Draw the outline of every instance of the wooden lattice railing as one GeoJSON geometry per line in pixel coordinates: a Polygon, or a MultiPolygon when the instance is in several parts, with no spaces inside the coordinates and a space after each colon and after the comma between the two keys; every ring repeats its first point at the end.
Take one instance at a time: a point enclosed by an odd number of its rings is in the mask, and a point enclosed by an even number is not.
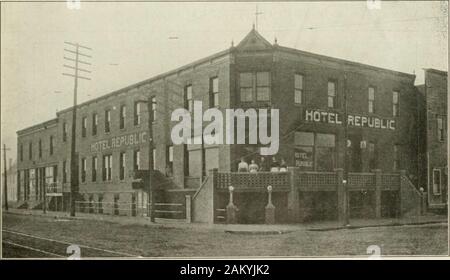
{"type": "Polygon", "coordinates": [[[228,190],[228,186],[233,186],[236,191],[250,189],[254,190],[259,189],[265,191],[268,185],[272,186],[273,191],[286,191],[290,189],[290,172],[261,172],[253,173],[221,172],[217,172],[215,180],[216,188],[220,190],[228,190]]]}

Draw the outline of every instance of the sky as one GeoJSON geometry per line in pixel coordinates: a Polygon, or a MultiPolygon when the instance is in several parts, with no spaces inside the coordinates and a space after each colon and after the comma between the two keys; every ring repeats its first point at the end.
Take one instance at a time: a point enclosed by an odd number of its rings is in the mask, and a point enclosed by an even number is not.
{"type": "Polygon", "coordinates": [[[16,159],[16,131],[56,117],[56,111],[71,107],[73,100],[73,79],[62,75],[64,61],[64,41],[75,42],[92,48],[90,61],[91,81],[80,80],[78,95],[79,102],[87,101],[231,47],[232,40],[236,46],[251,29],[255,19],[256,5],[262,14],[258,16],[258,31],[271,43],[276,37],[279,45],[418,75],[415,84],[423,83],[423,68],[433,68],[448,71],[448,2],[430,1],[381,1],[381,9],[370,9],[365,1],[353,2],[247,2],[243,3],[231,2],[202,3],[198,2],[91,3],[81,2],[81,9],[70,9],[63,3],[1,3],[1,142],[11,149],[6,157],[16,159]]]}

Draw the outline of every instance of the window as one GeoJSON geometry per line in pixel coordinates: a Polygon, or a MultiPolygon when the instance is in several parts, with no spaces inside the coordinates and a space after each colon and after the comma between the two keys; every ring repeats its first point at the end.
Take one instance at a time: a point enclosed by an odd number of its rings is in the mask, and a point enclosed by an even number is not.
{"type": "Polygon", "coordinates": [[[400,146],[398,145],[394,145],[394,164],[393,168],[395,172],[396,171],[400,170],[400,146]]]}
{"type": "Polygon", "coordinates": [[[21,161],[23,161],[23,144],[20,144],[19,149],[20,162],[21,161]]]}
{"type": "Polygon", "coordinates": [[[105,133],[106,133],[110,132],[111,116],[111,111],[109,110],[105,110],[105,133]]]}
{"type": "Polygon", "coordinates": [[[399,92],[395,91],[393,91],[392,108],[393,112],[393,116],[395,117],[399,116],[399,92]]]}
{"type": "Polygon", "coordinates": [[[377,160],[377,152],[376,145],[374,142],[370,142],[368,143],[369,161],[369,168],[370,170],[377,169],[378,165],[377,160]]]}
{"type": "Polygon", "coordinates": [[[92,134],[94,137],[97,133],[98,121],[98,114],[94,113],[92,117],[92,134]]]}
{"type": "Polygon", "coordinates": [[[29,145],[29,158],[31,161],[32,157],[32,142],[30,142],[29,145]]]}
{"type": "Polygon", "coordinates": [[[112,155],[104,155],[103,158],[103,171],[102,173],[103,177],[103,181],[110,181],[112,177],[111,170],[112,172],[112,155]]]}
{"type": "Polygon", "coordinates": [[[66,142],[67,140],[67,125],[64,121],[63,126],[63,135],[62,139],[63,137],[63,142],[66,142]]]}
{"type": "Polygon", "coordinates": [[[257,72],[256,75],[256,100],[259,101],[269,101],[270,99],[270,77],[269,72],[257,72]]]}
{"type": "Polygon", "coordinates": [[[125,127],[126,111],[126,107],[125,105],[121,105],[120,108],[120,118],[119,125],[120,129],[123,129],[125,127]]]}
{"type": "Polygon", "coordinates": [[[54,144],[53,140],[54,142],[53,136],[50,136],[49,141],[49,154],[52,155],[53,155],[54,149],[54,144]]]}
{"type": "Polygon", "coordinates": [[[152,97],[151,100],[152,117],[152,120],[150,121],[155,121],[157,116],[157,104],[156,97],[152,97]]]}
{"type": "Polygon", "coordinates": [[[303,99],[303,75],[295,74],[294,77],[294,100],[295,104],[301,104],[303,99]]]}
{"type": "Polygon", "coordinates": [[[432,190],[434,195],[440,195],[441,193],[441,170],[439,169],[433,169],[433,190],[432,190]]]}
{"type": "Polygon", "coordinates": [[[240,98],[241,102],[251,102],[253,99],[253,77],[252,73],[240,73],[240,98]]]}
{"type": "Polygon", "coordinates": [[[134,125],[139,125],[141,122],[141,111],[140,104],[139,102],[135,102],[134,105],[134,125]]]}
{"type": "Polygon", "coordinates": [[[63,183],[66,183],[67,181],[67,163],[64,159],[62,166],[62,179],[63,183]]]}
{"type": "Polygon", "coordinates": [[[219,105],[219,81],[218,77],[214,77],[210,79],[210,107],[218,107],[219,105]]]}
{"type": "Polygon", "coordinates": [[[140,152],[139,150],[135,150],[134,152],[133,161],[134,170],[140,170],[140,152]]]}
{"type": "Polygon", "coordinates": [[[335,166],[335,135],[331,134],[321,134],[316,134],[315,145],[316,153],[315,157],[316,165],[316,171],[332,171],[335,166]]]}
{"type": "Polygon", "coordinates": [[[193,110],[193,102],[192,89],[192,85],[189,85],[185,87],[185,91],[184,96],[185,107],[188,111],[192,112],[193,110]]]}
{"type": "Polygon", "coordinates": [[[42,141],[43,140],[39,139],[38,146],[38,154],[39,158],[42,158],[42,141]]]}
{"type": "Polygon", "coordinates": [[[168,176],[172,176],[173,172],[173,146],[171,145],[169,146],[167,146],[166,155],[167,162],[167,166],[166,175],[168,176]]]}
{"type": "Polygon", "coordinates": [[[86,158],[82,158],[81,161],[81,182],[83,182],[83,184],[86,180],[86,158]]]}
{"type": "Polygon", "coordinates": [[[86,137],[87,125],[87,117],[83,117],[82,120],[82,137],[86,137]]]}
{"type": "Polygon", "coordinates": [[[445,137],[445,129],[444,125],[445,121],[443,116],[437,116],[437,132],[438,140],[440,141],[444,141],[445,137]]]}
{"type": "Polygon", "coordinates": [[[330,108],[336,108],[336,92],[337,88],[336,86],[336,82],[332,81],[329,81],[328,84],[328,101],[327,101],[329,109],[330,108]]]}
{"type": "Polygon", "coordinates": [[[375,93],[375,89],[373,87],[369,87],[368,92],[368,112],[370,113],[374,113],[375,109],[374,107],[375,93]]]}
{"type": "Polygon", "coordinates": [[[336,165],[335,134],[326,134],[307,132],[295,132],[294,137],[295,144],[294,151],[295,166],[299,167],[303,170],[332,171],[336,165]]]}
{"type": "Polygon", "coordinates": [[[97,180],[97,172],[98,164],[98,160],[96,156],[95,155],[92,159],[92,170],[91,177],[92,175],[91,179],[93,183],[94,182],[97,180]]]}
{"type": "Polygon", "coordinates": [[[241,102],[252,102],[256,97],[256,101],[270,101],[270,72],[257,72],[255,73],[240,73],[240,96],[241,102]],[[254,98],[254,92],[256,92],[256,96],[254,98]]]}
{"type": "Polygon", "coordinates": [[[120,163],[119,178],[120,180],[124,180],[125,176],[126,160],[126,156],[125,152],[121,152],[120,155],[120,160],[119,158],[120,163]]]}

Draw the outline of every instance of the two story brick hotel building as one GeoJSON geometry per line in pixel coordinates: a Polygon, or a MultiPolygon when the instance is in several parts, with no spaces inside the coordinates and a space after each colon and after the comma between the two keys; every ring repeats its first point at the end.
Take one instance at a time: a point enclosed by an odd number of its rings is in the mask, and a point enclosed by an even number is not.
{"type": "MultiPolygon", "coordinates": [[[[180,106],[191,110],[194,100],[202,101],[203,111],[213,107],[223,111],[228,108],[279,108],[280,126],[279,152],[273,156],[300,172],[327,173],[344,167],[347,149],[347,164],[349,172],[367,174],[375,170],[382,173],[395,173],[402,170],[415,188],[436,189],[440,196],[429,196],[429,204],[445,204],[446,182],[446,160],[442,158],[434,165],[434,157],[447,155],[446,144],[446,110],[440,101],[446,99],[445,72],[427,70],[427,83],[441,87],[440,96],[432,97],[435,87],[426,87],[422,93],[414,86],[415,75],[395,71],[307,52],[270,43],[254,29],[237,45],[179,68],[78,105],[77,109],[76,148],[78,167],[78,196],[80,210],[108,214],[146,215],[148,202],[146,186],[148,170],[151,160],[153,168],[152,182],[159,193],[155,201],[168,207],[165,213],[177,213],[176,205],[187,194],[196,197],[211,169],[227,173],[236,172],[240,158],[260,163],[259,145],[210,145],[190,144],[174,145],[171,141],[171,112],[180,106]],[[440,168],[439,190],[430,183],[435,175],[435,165],[440,168]],[[345,103],[348,115],[348,141],[344,129],[345,103]],[[440,132],[437,143],[429,131],[435,128],[440,132]],[[430,112],[439,106],[438,119],[430,112]],[[150,113],[142,100],[152,103],[150,113]],[[421,115],[424,107],[428,108],[429,115],[421,115]],[[422,126],[426,117],[428,128],[422,126]],[[426,163],[422,154],[428,154],[426,163]],[[149,120],[153,121],[149,132],[149,120]]],[[[70,197],[70,154],[72,115],[72,107],[57,113],[55,119],[18,131],[18,194],[25,207],[41,207],[45,186],[54,188],[46,188],[48,208],[67,211],[70,197]]],[[[286,198],[275,198],[280,209],[285,209],[286,198]]],[[[310,201],[311,207],[329,198],[317,198],[310,201]]],[[[332,203],[324,205],[332,212],[335,208],[332,203]]],[[[241,206],[241,214],[248,208],[241,206]]]]}

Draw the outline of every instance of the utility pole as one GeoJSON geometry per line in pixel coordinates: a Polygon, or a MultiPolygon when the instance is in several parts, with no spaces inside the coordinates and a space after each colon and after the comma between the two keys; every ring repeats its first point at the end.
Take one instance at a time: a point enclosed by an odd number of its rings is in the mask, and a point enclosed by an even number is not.
{"type": "Polygon", "coordinates": [[[347,77],[344,73],[344,130],[345,145],[344,156],[344,189],[345,187],[344,196],[345,200],[344,211],[344,226],[350,225],[349,224],[349,206],[348,175],[349,171],[348,173],[349,168],[348,163],[348,150],[349,146],[348,131],[348,113],[347,90],[347,77]]]}
{"type": "Polygon", "coordinates": [[[3,150],[4,166],[4,190],[5,206],[5,210],[8,211],[8,197],[7,180],[7,174],[6,157],[6,151],[11,149],[8,148],[7,150],[5,143],[3,146],[3,150]]]}
{"type": "Polygon", "coordinates": [[[75,47],[75,50],[65,49],[63,50],[71,55],[75,54],[75,58],[69,57],[64,56],[64,59],[69,61],[74,62],[74,66],[65,64],[62,66],[74,70],[74,73],[62,73],[63,75],[73,77],[74,79],[74,90],[73,99],[72,118],[71,141],[71,153],[70,168],[71,172],[70,193],[70,216],[75,216],[75,211],[76,195],[78,191],[78,161],[76,153],[76,121],[77,101],[78,79],[90,80],[91,79],[80,75],[79,72],[91,73],[91,71],[84,69],[79,67],[79,64],[90,65],[90,63],[80,60],[80,56],[87,58],[91,58],[91,56],[80,52],[80,48],[91,51],[92,49],[88,47],[80,45],[77,43],[63,42],[71,47],[75,47]]]}

